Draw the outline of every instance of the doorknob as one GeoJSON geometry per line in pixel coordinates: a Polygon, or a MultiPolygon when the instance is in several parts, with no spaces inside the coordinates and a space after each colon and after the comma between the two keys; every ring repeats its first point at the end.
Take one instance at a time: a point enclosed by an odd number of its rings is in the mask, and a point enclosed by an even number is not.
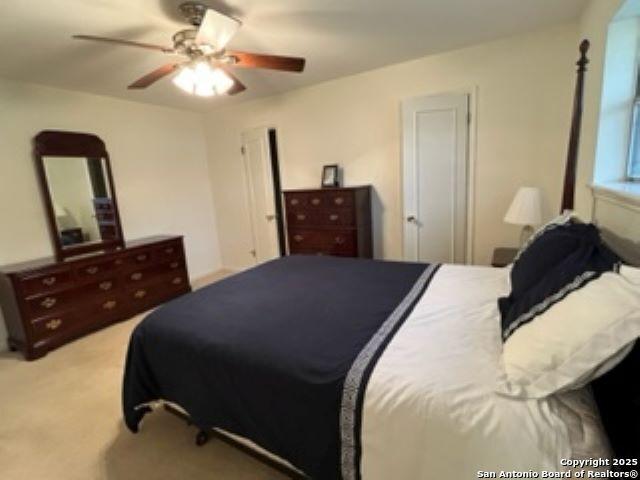
{"type": "Polygon", "coordinates": [[[417,220],[415,216],[411,215],[406,218],[406,220],[407,222],[412,223],[417,223],[417,220]]]}
{"type": "Polygon", "coordinates": [[[269,221],[275,220],[276,216],[275,214],[267,214],[266,216],[265,214],[265,218],[269,221]]]}

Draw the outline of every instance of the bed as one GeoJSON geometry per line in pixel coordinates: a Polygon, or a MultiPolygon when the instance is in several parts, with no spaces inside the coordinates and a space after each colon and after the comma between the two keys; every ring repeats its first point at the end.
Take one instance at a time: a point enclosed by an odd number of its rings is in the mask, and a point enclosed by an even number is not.
{"type": "MultiPolygon", "coordinates": [[[[509,291],[509,269],[455,265],[421,264],[326,257],[290,256],[269,262],[167,303],[147,316],[132,333],[126,363],[123,390],[124,419],[130,431],[137,432],[144,416],[161,403],[181,412],[204,433],[217,428],[284,465],[295,476],[342,480],[482,478],[484,472],[517,471],[565,471],[562,459],[608,458],[613,455],[589,387],[542,399],[518,400],[497,394],[493,387],[501,374],[500,357],[502,346],[497,298],[509,291]]],[[[562,208],[572,208],[583,83],[588,43],[582,45],[562,208]]],[[[596,397],[603,405],[612,400],[607,386],[596,397]]]]}

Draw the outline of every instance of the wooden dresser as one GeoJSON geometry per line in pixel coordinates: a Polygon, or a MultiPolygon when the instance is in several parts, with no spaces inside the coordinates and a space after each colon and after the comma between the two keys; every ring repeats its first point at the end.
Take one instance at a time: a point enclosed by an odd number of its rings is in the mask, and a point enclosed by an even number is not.
{"type": "Polygon", "coordinates": [[[51,258],[0,267],[0,302],[8,331],[10,348],[22,350],[26,358],[30,360],[41,357],[49,351],[78,337],[118,321],[126,319],[191,290],[186,265],[182,237],[172,236],[161,236],[142,239],[126,243],[124,248],[57,261],[51,258]]]}
{"type": "Polygon", "coordinates": [[[284,191],[289,254],[318,254],[354,257],[372,258],[371,195],[371,186],[345,188],[331,188],[308,190],[290,190],[284,191]]]}

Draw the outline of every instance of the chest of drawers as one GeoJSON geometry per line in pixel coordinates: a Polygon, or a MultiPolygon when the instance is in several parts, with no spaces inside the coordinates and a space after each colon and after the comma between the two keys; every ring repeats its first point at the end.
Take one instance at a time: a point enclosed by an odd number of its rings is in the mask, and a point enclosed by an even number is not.
{"type": "Polygon", "coordinates": [[[371,187],[362,187],[317,189],[311,190],[289,190],[284,192],[289,254],[318,254],[355,257],[372,258],[371,203],[371,187]]]}
{"type": "Polygon", "coordinates": [[[127,243],[126,248],[59,261],[52,259],[42,259],[0,268],[0,303],[7,328],[10,348],[21,350],[27,359],[35,359],[44,355],[50,350],[81,336],[115,322],[126,319],[191,290],[186,266],[182,237],[164,236],[143,239],[127,243]]]}

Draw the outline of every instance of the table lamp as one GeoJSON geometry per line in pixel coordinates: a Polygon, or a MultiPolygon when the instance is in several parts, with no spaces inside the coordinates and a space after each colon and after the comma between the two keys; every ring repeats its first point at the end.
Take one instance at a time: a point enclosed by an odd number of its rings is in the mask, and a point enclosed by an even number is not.
{"type": "Polygon", "coordinates": [[[523,226],[520,241],[521,246],[525,241],[533,232],[533,227],[542,223],[541,201],[542,197],[540,189],[535,187],[520,187],[515,196],[504,218],[505,223],[523,226]]]}

